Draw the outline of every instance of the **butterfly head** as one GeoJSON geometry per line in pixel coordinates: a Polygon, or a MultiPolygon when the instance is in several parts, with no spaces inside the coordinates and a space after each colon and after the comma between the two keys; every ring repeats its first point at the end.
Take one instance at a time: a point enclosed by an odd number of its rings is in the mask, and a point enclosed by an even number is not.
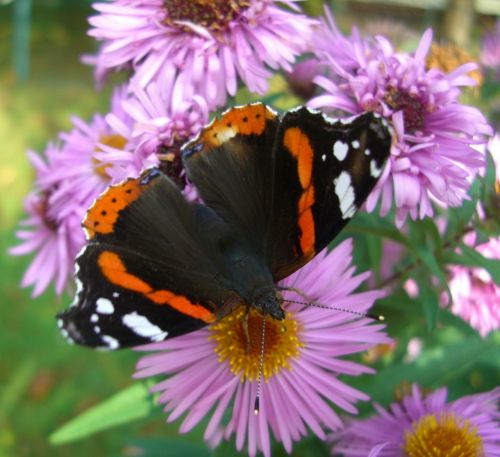
{"type": "Polygon", "coordinates": [[[281,306],[282,300],[280,296],[274,287],[273,288],[265,287],[256,290],[252,301],[252,306],[264,316],[269,316],[277,320],[285,320],[285,313],[281,306]]]}

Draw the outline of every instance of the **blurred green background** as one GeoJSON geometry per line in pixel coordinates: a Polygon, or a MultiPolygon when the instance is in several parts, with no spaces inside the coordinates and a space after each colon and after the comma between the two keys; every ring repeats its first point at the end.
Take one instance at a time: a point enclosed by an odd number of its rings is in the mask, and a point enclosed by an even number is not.
{"type": "MultiPolygon", "coordinates": [[[[129,352],[103,353],[68,346],[56,330],[54,314],[70,302],[70,296],[56,297],[51,290],[37,299],[32,299],[29,290],[18,288],[22,275],[30,261],[31,257],[10,257],[5,251],[16,243],[14,233],[16,225],[23,216],[23,199],[30,189],[33,174],[24,152],[29,148],[39,151],[62,130],[70,129],[70,115],[75,114],[86,120],[96,111],[106,112],[111,84],[102,92],[95,92],[91,68],[80,64],[80,54],[94,52],[96,43],[86,35],[87,25],[86,18],[91,12],[90,1],[33,1],[19,0],[8,2],[0,0],[0,307],[0,457],[37,456],[141,455],[128,441],[129,437],[147,434],[153,436],[175,435],[178,425],[166,426],[160,410],[144,421],[121,427],[118,433],[100,433],[75,444],[52,447],[48,442],[48,436],[68,420],[132,383],[130,379],[138,355],[129,352]]],[[[385,22],[383,15],[370,22],[366,18],[373,18],[369,9],[376,2],[359,2],[353,13],[345,0],[334,7],[344,24],[361,23],[367,28],[383,27],[410,40],[418,39],[418,31],[440,21],[440,10],[410,10],[397,6],[390,10],[402,20],[397,23],[385,22]],[[408,20],[417,30],[412,32],[408,20]]],[[[321,13],[323,1],[313,1],[304,3],[309,12],[321,13]]],[[[483,21],[492,21],[487,16],[476,21],[476,34],[483,21]]]]}

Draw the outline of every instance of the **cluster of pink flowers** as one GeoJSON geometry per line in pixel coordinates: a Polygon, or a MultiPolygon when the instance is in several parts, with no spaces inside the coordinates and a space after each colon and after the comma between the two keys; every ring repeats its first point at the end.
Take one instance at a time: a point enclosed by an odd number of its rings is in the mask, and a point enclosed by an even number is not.
{"type": "MultiPolygon", "coordinates": [[[[434,215],[436,205],[444,208],[460,206],[466,198],[473,179],[486,166],[485,154],[475,147],[484,145],[492,131],[478,109],[460,104],[461,87],[476,84],[467,74],[476,66],[468,63],[450,73],[425,67],[433,32],[426,31],[413,54],[397,52],[386,38],[363,39],[355,29],[350,37],[342,36],[328,11],[323,22],[306,17],[298,7],[299,0],[182,1],[178,0],[113,0],[92,5],[98,13],[90,18],[90,34],[102,43],[98,55],[83,58],[94,66],[98,86],[103,84],[109,71],[131,71],[130,82],[114,91],[110,111],[105,115],[95,114],[89,122],[74,117],[72,131],[61,133],[57,142],[48,145],[42,156],[29,151],[36,178],[33,192],[25,199],[27,217],[17,235],[21,243],[9,251],[14,255],[36,254],[21,283],[33,287],[33,295],[40,295],[52,282],[59,295],[67,287],[76,254],[85,242],[80,224],[89,206],[108,186],[157,164],[191,196],[179,155],[180,147],[207,123],[212,112],[225,105],[242,84],[252,92],[264,95],[273,72],[284,69],[296,91],[308,97],[317,92],[307,105],[349,115],[373,110],[388,120],[394,136],[390,159],[365,208],[385,216],[395,207],[395,223],[401,228],[408,217],[419,219],[434,215]],[[296,58],[307,51],[314,55],[293,68],[296,58]]],[[[346,377],[370,373],[373,369],[343,358],[391,341],[384,332],[384,327],[363,316],[384,293],[379,290],[356,291],[371,273],[354,274],[351,239],[329,252],[323,252],[280,285],[302,290],[319,303],[339,305],[344,311],[297,306],[298,295],[286,291],[283,298],[290,301],[283,329],[275,322],[268,322],[260,414],[254,417],[252,405],[258,388],[256,368],[260,359],[236,339],[243,314],[239,310],[205,329],[138,349],[153,353],[140,359],[135,377],[169,376],[154,387],[170,421],[183,417],[181,432],[187,432],[208,417],[204,438],[212,445],[234,436],[238,450],[247,447],[249,455],[271,455],[271,435],[290,453],[294,444],[310,431],[323,440],[334,430],[334,451],[349,456],[400,456],[402,447],[412,445],[409,436],[439,425],[462,430],[478,451],[500,456],[498,412],[491,403],[499,398],[499,390],[447,404],[444,388],[424,398],[416,386],[402,404],[393,404],[388,412],[376,405],[379,417],[351,422],[342,431],[343,421],[332,405],[346,413],[357,414],[356,403],[369,397],[346,383],[346,377]]],[[[451,310],[469,322],[483,335],[500,326],[500,289],[484,270],[455,266],[450,269],[451,310]]],[[[500,239],[493,239],[476,249],[486,257],[500,259],[500,239]]],[[[249,328],[260,335],[263,318],[254,321],[249,313],[249,328]]]]}
{"type": "Polygon", "coordinates": [[[187,100],[193,95],[200,95],[212,109],[225,105],[228,95],[234,96],[240,79],[250,91],[262,94],[266,92],[272,69],[290,70],[295,57],[307,49],[315,21],[301,14],[294,0],[281,1],[289,10],[278,7],[275,0],[188,2],[176,0],[148,0],[140,2],[133,0],[116,0],[110,3],[97,3],[92,6],[100,13],[88,19],[92,27],[89,33],[103,44],[100,53],[89,60],[96,66],[97,81],[101,83],[109,70],[129,68],[134,72],[130,81],[144,87],[155,81],[160,85],[174,86],[187,100]]]}
{"type": "Polygon", "coordinates": [[[324,91],[309,102],[309,106],[355,114],[365,111],[376,111],[390,121],[395,133],[395,137],[390,159],[376,188],[367,201],[367,210],[372,211],[380,202],[380,215],[386,215],[394,203],[396,210],[396,224],[401,227],[408,215],[415,219],[434,215],[432,202],[445,207],[459,207],[467,195],[472,179],[485,164],[484,156],[471,146],[486,143],[488,135],[492,133],[486,119],[476,108],[459,104],[460,86],[475,85],[474,80],[466,74],[477,67],[474,63],[466,64],[447,74],[437,69],[426,69],[426,57],[432,41],[432,30],[426,30],[414,54],[396,52],[388,41],[380,35],[373,40],[363,39],[355,29],[351,37],[344,37],[338,30],[331,16],[327,15],[319,32],[315,34],[314,51],[319,62],[327,72],[327,76],[319,75],[313,80],[324,91]]]}

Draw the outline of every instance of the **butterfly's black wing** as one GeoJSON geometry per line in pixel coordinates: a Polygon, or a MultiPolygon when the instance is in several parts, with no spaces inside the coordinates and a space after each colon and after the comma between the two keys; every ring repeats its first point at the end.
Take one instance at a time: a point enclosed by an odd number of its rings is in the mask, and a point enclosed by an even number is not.
{"type": "Polygon", "coordinates": [[[275,170],[274,179],[273,206],[269,222],[268,257],[274,277],[278,280],[288,276],[328,245],[354,215],[366,199],[381,175],[391,147],[391,135],[384,120],[374,113],[365,113],[347,122],[330,119],[321,113],[304,108],[287,112],[282,118],[273,153],[275,170]]]}
{"type": "Polygon", "coordinates": [[[347,123],[332,120],[319,113],[303,108],[287,112],[281,120],[266,106],[258,103],[231,109],[201,132],[200,136],[183,147],[183,157],[187,172],[206,203],[237,231],[270,268],[275,280],[284,278],[302,266],[330,242],[349,220],[367,197],[381,173],[390,150],[391,136],[382,119],[371,113],[364,114],[347,123]]]}
{"type": "Polygon", "coordinates": [[[268,107],[260,103],[256,103],[230,109],[204,129],[199,136],[183,147],[183,160],[189,179],[193,182],[204,202],[216,211],[238,234],[239,238],[249,246],[255,254],[265,258],[265,234],[272,209],[273,181],[273,158],[272,153],[279,121],[277,114],[268,107]]]}
{"type": "Polygon", "coordinates": [[[84,221],[88,242],[76,262],[78,291],[73,305],[58,316],[62,333],[70,340],[86,346],[114,349],[157,341],[194,330],[214,321],[225,305],[234,298],[234,294],[221,281],[221,273],[218,265],[223,265],[225,257],[219,246],[235,238],[228,228],[212,210],[203,205],[188,203],[174,184],[156,169],[151,169],[135,179],[129,179],[118,185],[110,187],[93,205],[84,221]]]}

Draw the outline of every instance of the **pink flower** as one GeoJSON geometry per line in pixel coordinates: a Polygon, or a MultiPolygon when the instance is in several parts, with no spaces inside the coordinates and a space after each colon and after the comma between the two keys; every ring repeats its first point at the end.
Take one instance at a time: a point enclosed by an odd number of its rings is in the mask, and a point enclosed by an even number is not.
{"type": "Polygon", "coordinates": [[[484,143],[491,130],[482,114],[475,108],[459,104],[460,87],[476,84],[466,73],[477,67],[473,63],[466,64],[447,74],[437,69],[426,69],[426,58],[432,39],[432,30],[425,32],[414,54],[396,53],[389,42],[380,35],[371,41],[362,39],[356,31],[348,38],[341,35],[327,11],[327,21],[323,23],[321,31],[315,35],[314,49],[318,58],[328,72],[328,76],[317,76],[315,81],[325,92],[311,100],[309,106],[340,110],[355,114],[364,111],[376,111],[386,118],[394,128],[395,138],[390,159],[378,184],[367,201],[367,210],[372,211],[380,201],[380,213],[385,216],[394,202],[396,209],[396,224],[401,227],[408,215],[414,219],[433,215],[432,202],[445,206],[459,207],[464,199],[468,199],[467,192],[474,177],[485,164],[484,156],[470,146],[484,143]]]}
{"type": "MultiPolygon", "coordinates": [[[[122,137],[130,139],[135,156],[139,161],[150,160],[153,155],[161,160],[161,167],[163,171],[183,188],[187,185],[183,168],[180,151],[180,147],[187,141],[197,135],[203,126],[207,124],[209,119],[209,111],[206,102],[199,96],[193,95],[189,101],[178,97],[180,93],[175,91],[173,86],[158,86],[154,81],[145,89],[135,83],[130,84],[131,92],[128,97],[124,98],[121,105],[127,115],[133,122],[128,122],[113,112],[109,113],[105,119],[109,126],[122,137]]],[[[194,189],[189,185],[189,189],[194,189]]]]}
{"type": "Polygon", "coordinates": [[[292,71],[286,75],[290,89],[297,96],[307,100],[313,96],[317,88],[314,83],[314,79],[321,71],[321,67],[318,61],[313,58],[308,58],[294,65],[292,71]]]}
{"type": "Polygon", "coordinates": [[[143,87],[156,80],[160,86],[167,85],[182,93],[181,99],[189,99],[194,93],[202,96],[211,108],[224,105],[227,96],[236,94],[238,76],[252,92],[264,93],[267,89],[267,81],[272,74],[269,68],[289,70],[297,55],[305,50],[315,21],[300,14],[295,0],[282,1],[290,10],[286,10],[275,7],[275,0],[223,1],[206,2],[198,1],[187,2],[176,0],[147,0],[140,2],[133,0],[115,0],[108,3],[96,3],[92,6],[100,13],[88,19],[93,28],[88,33],[104,43],[95,61],[96,67],[101,78],[109,70],[131,65],[135,72],[132,81],[143,87]]]}
{"type": "Polygon", "coordinates": [[[42,188],[39,183],[52,172],[51,164],[61,152],[56,145],[49,144],[45,150],[46,162],[34,152],[29,150],[28,156],[37,174],[37,180],[34,191],[25,198],[25,209],[28,215],[27,219],[20,222],[21,229],[16,232],[16,236],[20,240],[20,244],[9,249],[10,255],[25,255],[35,253],[34,258],[24,275],[21,283],[22,287],[34,286],[32,297],[38,296],[46,289],[50,282],[54,282],[55,290],[58,295],[62,293],[73,270],[74,257],[84,242],[84,236],[80,226],[81,219],[78,213],[78,208],[68,211],[62,220],[58,219],[57,209],[63,205],[58,188],[42,188]]]}
{"type": "MultiPolygon", "coordinates": [[[[59,188],[58,193],[64,195],[63,199],[71,211],[75,204],[83,207],[82,218],[95,199],[110,185],[131,176],[139,174],[142,169],[156,161],[149,162],[143,157],[136,155],[134,151],[135,145],[131,142],[131,138],[114,131],[106,121],[104,116],[96,113],[88,123],[76,117],[72,118],[73,127],[72,131],[59,133],[62,143],[61,152],[53,162],[51,171],[39,181],[44,189],[51,186],[59,188]]],[[[127,126],[131,134],[133,119],[121,108],[126,95],[124,88],[119,88],[113,92],[110,115],[120,121],[122,126],[127,126]]]]}
{"type": "Polygon", "coordinates": [[[364,420],[354,420],[348,424],[344,430],[334,434],[335,445],[332,453],[339,453],[346,457],[381,457],[426,456],[431,457],[459,455],[464,456],[500,456],[500,417],[498,407],[500,396],[500,388],[490,392],[463,397],[455,401],[447,403],[447,388],[442,388],[426,396],[414,385],[411,393],[400,402],[391,404],[388,410],[376,404],[375,408],[378,415],[364,420]]]}
{"type": "MultiPolygon", "coordinates": [[[[167,341],[146,346],[140,349],[157,352],[139,360],[136,376],[141,378],[162,374],[168,375],[167,379],[157,384],[152,391],[161,393],[159,401],[165,405],[169,423],[184,415],[180,430],[187,433],[207,415],[209,419],[204,437],[214,446],[222,439],[235,435],[237,449],[241,450],[246,445],[251,456],[262,450],[265,456],[270,456],[270,433],[290,452],[293,444],[310,430],[321,439],[325,439],[325,429],[339,429],[343,424],[329,402],[352,414],[356,413],[355,403],[369,397],[338,379],[340,374],[354,376],[374,371],[353,361],[342,360],[342,356],[354,354],[390,340],[382,333],[383,325],[371,325],[370,319],[360,317],[352,313],[365,313],[384,292],[379,291],[353,292],[370,274],[354,275],[352,261],[352,240],[347,240],[329,253],[324,251],[300,270],[284,280],[279,285],[299,289],[315,302],[347,310],[343,311],[299,306],[294,303],[286,303],[287,316],[284,322],[267,319],[262,373],[265,380],[262,384],[259,415],[254,416],[254,402],[257,392],[263,317],[253,310],[248,318],[250,341],[246,339],[242,327],[245,310],[240,308],[210,327],[167,341]]],[[[294,292],[284,292],[285,300],[305,300],[302,296],[294,292]]]]}
{"type": "MultiPolygon", "coordinates": [[[[500,288],[486,270],[482,268],[471,268],[458,265],[449,267],[449,278],[448,282],[452,300],[451,311],[467,322],[484,337],[491,331],[500,329],[500,288]]],[[[500,237],[491,238],[485,243],[478,245],[475,249],[486,258],[500,260],[500,237]]]]}

